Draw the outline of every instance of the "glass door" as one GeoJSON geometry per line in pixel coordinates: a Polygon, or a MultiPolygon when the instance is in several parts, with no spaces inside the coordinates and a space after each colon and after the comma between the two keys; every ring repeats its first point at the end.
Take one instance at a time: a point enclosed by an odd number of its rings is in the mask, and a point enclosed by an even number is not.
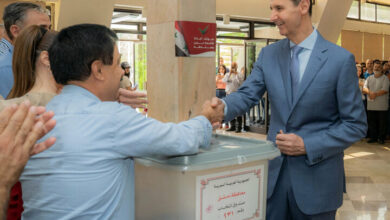
{"type": "Polygon", "coordinates": [[[229,43],[220,43],[217,45],[218,53],[217,51],[218,56],[216,61],[216,65],[218,68],[219,62],[219,58],[222,58],[225,66],[230,70],[232,62],[236,62],[238,67],[238,71],[242,70],[240,69],[244,67],[245,67],[245,44],[229,43]]]}
{"type": "Polygon", "coordinates": [[[146,46],[145,35],[128,34],[118,33],[119,41],[117,42],[119,51],[121,55],[121,62],[127,61],[131,65],[130,72],[130,79],[133,85],[133,86],[137,85],[138,90],[146,90],[147,73],[146,60],[146,46]]]}
{"type": "MultiPolygon", "coordinates": [[[[245,123],[246,125],[246,129],[252,132],[264,134],[267,134],[269,125],[270,113],[269,105],[268,100],[267,93],[265,93],[263,97],[251,108],[247,115],[245,123]]],[[[267,39],[261,39],[257,40],[249,40],[245,42],[245,51],[246,59],[245,57],[246,69],[246,78],[250,75],[252,71],[254,63],[256,62],[261,50],[268,45],[273,42],[267,39]]]]}

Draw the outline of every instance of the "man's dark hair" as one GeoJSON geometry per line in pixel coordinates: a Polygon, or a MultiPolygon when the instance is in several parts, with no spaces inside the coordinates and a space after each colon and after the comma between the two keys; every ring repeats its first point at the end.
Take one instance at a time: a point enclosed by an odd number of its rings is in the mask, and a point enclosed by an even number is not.
{"type": "Polygon", "coordinates": [[[379,59],[375,59],[373,62],[373,64],[382,64],[382,63],[379,59]]]}
{"type": "Polygon", "coordinates": [[[12,25],[23,25],[24,20],[27,12],[29,10],[35,10],[42,13],[46,13],[45,9],[36,4],[27,2],[15,2],[17,3],[12,3],[5,7],[3,15],[3,20],[5,29],[8,36],[12,41],[14,37],[15,36],[12,36],[10,29],[12,25]]]}
{"type": "Polygon", "coordinates": [[[91,75],[91,64],[97,60],[101,60],[106,65],[111,65],[113,62],[113,56],[115,44],[118,39],[115,33],[105,26],[94,24],[79,24],[81,25],[76,25],[63,29],[58,35],[49,50],[49,55],[50,63],[53,75],[57,83],[65,85],[70,81],[84,81],[91,75]]]}
{"type": "MultiPolygon", "coordinates": [[[[309,6],[309,14],[311,17],[312,13],[312,0],[309,0],[310,5],[309,6]]],[[[300,0],[291,0],[294,4],[296,6],[302,1],[300,0]]]]}

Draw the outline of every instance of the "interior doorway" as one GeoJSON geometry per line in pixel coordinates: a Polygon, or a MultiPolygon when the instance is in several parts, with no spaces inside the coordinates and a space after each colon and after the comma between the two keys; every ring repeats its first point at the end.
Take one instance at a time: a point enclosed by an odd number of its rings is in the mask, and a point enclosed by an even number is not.
{"type": "MultiPolygon", "coordinates": [[[[248,131],[264,134],[268,133],[270,117],[271,117],[270,110],[269,102],[267,92],[266,92],[261,99],[259,99],[257,103],[253,106],[247,114],[246,123],[248,131]]],[[[262,49],[267,46],[277,41],[278,40],[266,39],[258,39],[254,40],[249,40],[245,41],[245,51],[246,59],[245,57],[246,69],[246,78],[250,75],[252,71],[254,63],[256,62],[259,55],[262,49]]]]}
{"type": "Polygon", "coordinates": [[[231,69],[231,63],[236,62],[238,66],[238,71],[240,71],[240,69],[246,65],[245,60],[245,47],[244,40],[241,44],[235,43],[217,43],[217,58],[216,62],[218,67],[219,63],[219,58],[223,58],[224,62],[224,64],[227,68],[231,69]]]}

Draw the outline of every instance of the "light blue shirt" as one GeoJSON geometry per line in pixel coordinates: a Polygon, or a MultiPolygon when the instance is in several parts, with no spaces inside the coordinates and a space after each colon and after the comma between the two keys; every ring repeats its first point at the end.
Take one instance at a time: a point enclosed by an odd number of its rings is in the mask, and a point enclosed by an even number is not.
{"type": "Polygon", "coordinates": [[[9,41],[4,38],[1,38],[0,43],[0,57],[4,55],[6,55],[10,53],[12,54],[13,52],[13,46],[9,41]]]}
{"type": "Polygon", "coordinates": [[[365,71],[363,75],[365,80],[366,79],[370,76],[375,74],[373,73],[375,72],[370,73],[367,71],[366,72],[365,71]]]}
{"type": "MultiPolygon", "coordinates": [[[[318,36],[318,33],[316,29],[313,30],[313,31],[305,40],[298,44],[298,46],[304,48],[299,54],[298,56],[299,64],[299,82],[301,82],[303,76],[307,66],[310,56],[312,52],[318,36]]],[[[290,48],[294,47],[297,44],[294,44],[291,40],[290,42],[290,48]]],[[[291,58],[292,56],[292,50],[291,52],[291,58]]]]}
{"type": "Polygon", "coordinates": [[[0,95],[6,98],[8,95],[13,86],[14,82],[12,67],[12,63],[13,49],[14,49],[13,45],[4,38],[2,38],[0,42],[0,95]]]}
{"type": "Polygon", "coordinates": [[[22,184],[24,206],[23,219],[44,220],[76,219],[80,220],[105,219],[134,220],[134,163],[133,158],[148,155],[170,155],[193,154],[198,152],[198,147],[209,147],[212,130],[210,122],[204,116],[199,116],[187,121],[176,124],[172,123],[163,123],[153,119],[145,117],[129,107],[115,102],[101,102],[95,95],[80,87],[72,85],[68,85],[63,88],[62,93],[53,98],[46,107],[55,112],[56,126],[47,136],[55,136],[57,140],[54,146],[30,159],[20,179],[22,184]]]}

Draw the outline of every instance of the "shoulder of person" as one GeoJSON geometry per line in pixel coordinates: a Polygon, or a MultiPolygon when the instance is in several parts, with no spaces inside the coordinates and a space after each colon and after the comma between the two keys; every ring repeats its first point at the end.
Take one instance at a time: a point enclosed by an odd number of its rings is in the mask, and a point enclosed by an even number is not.
{"type": "Polygon", "coordinates": [[[25,95],[25,99],[28,99],[33,105],[42,106],[46,106],[55,95],[56,97],[56,94],[54,93],[46,93],[48,92],[42,93],[37,92],[35,93],[29,93],[25,95]]]}
{"type": "Polygon", "coordinates": [[[12,68],[12,56],[5,55],[1,55],[3,56],[0,56],[0,71],[9,70],[7,69],[12,68]]]}
{"type": "Polygon", "coordinates": [[[323,38],[322,35],[319,34],[318,36],[319,38],[328,50],[331,52],[337,53],[337,55],[338,57],[343,56],[348,57],[353,56],[354,58],[354,55],[350,52],[344,48],[323,38]]]}
{"type": "Polygon", "coordinates": [[[279,54],[280,50],[284,47],[288,46],[289,42],[290,41],[286,38],[281,40],[280,40],[276,42],[266,46],[263,48],[262,48],[260,53],[267,53],[268,55],[274,53],[279,54]]]}

